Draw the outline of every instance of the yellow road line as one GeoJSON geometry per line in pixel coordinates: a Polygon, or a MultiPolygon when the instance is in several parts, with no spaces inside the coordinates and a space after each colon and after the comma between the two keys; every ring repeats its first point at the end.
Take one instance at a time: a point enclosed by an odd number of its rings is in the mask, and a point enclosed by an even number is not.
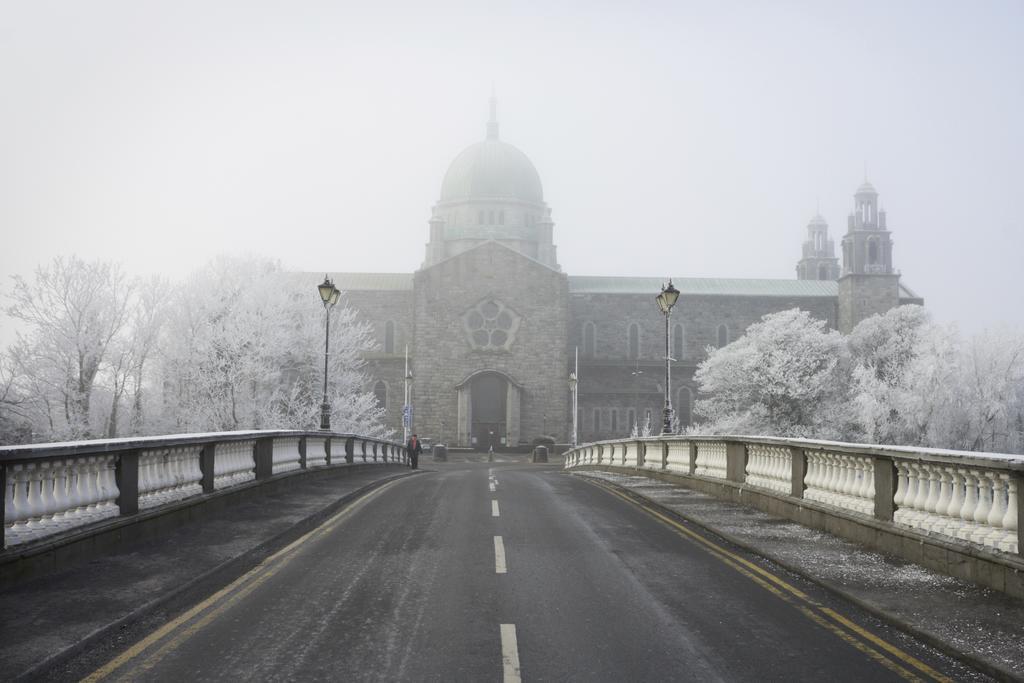
{"type": "Polygon", "coordinates": [[[638,507],[683,535],[702,544],[718,559],[731,566],[767,590],[789,602],[814,621],[907,680],[920,680],[915,675],[855,638],[810,608],[815,608],[851,631],[929,677],[941,683],[953,683],[953,681],[930,666],[865,629],[830,608],[818,603],[806,594],[774,574],[696,533],[661,512],[638,501],[607,484],[590,480],[585,480],[638,507]],[[802,604],[794,603],[788,596],[796,597],[802,604]]]}
{"type": "Polygon", "coordinates": [[[279,571],[291,560],[295,551],[308,541],[330,532],[347,517],[397,482],[389,482],[357,499],[319,526],[262,561],[257,566],[225,587],[152,633],[82,680],[89,683],[103,680],[132,660],[137,658],[162,640],[174,634],[172,638],[143,663],[142,670],[148,670],[166,655],[227,609],[238,602],[279,571]],[[211,612],[177,634],[173,631],[212,608],[211,612]]]}

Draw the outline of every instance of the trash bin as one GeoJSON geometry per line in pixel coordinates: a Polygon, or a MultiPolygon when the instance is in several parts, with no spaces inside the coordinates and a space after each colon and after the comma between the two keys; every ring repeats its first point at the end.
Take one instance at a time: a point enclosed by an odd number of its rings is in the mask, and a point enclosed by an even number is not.
{"type": "Polygon", "coordinates": [[[538,445],[533,448],[532,462],[537,463],[548,463],[548,450],[546,446],[542,445],[538,445]]]}
{"type": "Polygon", "coordinates": [[[447,462],[447,449],[445,445],[441,444],[434,444],[432,451],[433,458],[435,462],[447,462]]]}

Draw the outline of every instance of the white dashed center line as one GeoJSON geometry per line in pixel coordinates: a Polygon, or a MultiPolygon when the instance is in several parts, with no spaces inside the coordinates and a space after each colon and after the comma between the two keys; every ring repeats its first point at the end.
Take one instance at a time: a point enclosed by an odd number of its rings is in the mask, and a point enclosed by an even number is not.
{"type": "Polygon", "coordinates": [[[496,573],[501,574],[507,573],[504,545],[503,544],[503,540],[501,536],[494,536],[495,562],[496,573]]]}
{"type": "Polygon", "coordinates": [[[497,500],[492,500],[492,517],[500,517],[499,510],[499,504],[497,500]]]}
{"type": "Polygon", "coordinates": [[[514,624],[501,624],[500,628],[502,648],[503,672],[503,679],[504,683],[521,683],[521,675],[516,632],[516,628],[514,624]]]}

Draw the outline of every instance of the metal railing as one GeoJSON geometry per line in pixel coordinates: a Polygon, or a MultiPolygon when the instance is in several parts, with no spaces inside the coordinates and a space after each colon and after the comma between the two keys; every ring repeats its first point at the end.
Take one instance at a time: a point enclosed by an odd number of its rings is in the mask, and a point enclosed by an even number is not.
{"type": "Polygon", "coordinates": [[[3,487],[3,548],[19,546],[108,519],[155,508],[294,471],[367,463],[407,463],[406,448],[395,442],[357,435],[308,431],[283,430],[231,432],[131,438],[0,447],[0,481],[3,487]]]}

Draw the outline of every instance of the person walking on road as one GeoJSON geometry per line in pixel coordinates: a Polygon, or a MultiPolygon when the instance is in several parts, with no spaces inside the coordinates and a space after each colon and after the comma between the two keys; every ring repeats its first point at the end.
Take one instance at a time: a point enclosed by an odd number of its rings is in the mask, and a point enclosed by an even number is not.
{"type": "Polygon", "coordinates": [[[410,466],[413,470],[418,468],[418,457],[422,452],[422,446],[418,439],[417,434],[413,433],[406,445],[410,460],[410,466]]]}

